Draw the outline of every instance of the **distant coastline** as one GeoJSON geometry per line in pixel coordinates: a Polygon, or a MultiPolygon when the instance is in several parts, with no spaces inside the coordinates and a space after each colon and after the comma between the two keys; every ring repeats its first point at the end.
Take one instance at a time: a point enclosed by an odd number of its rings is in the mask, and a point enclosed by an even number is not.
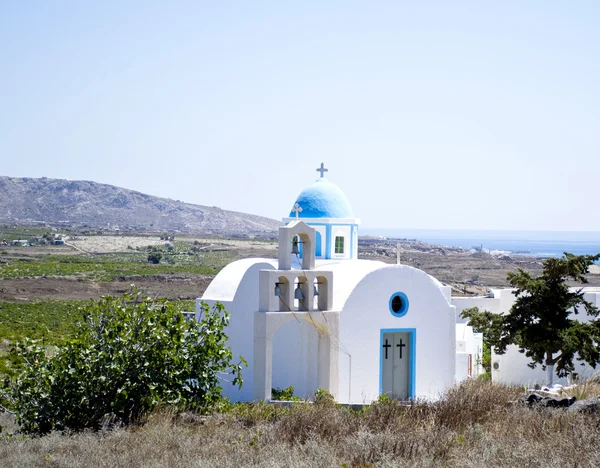
{"type": "Polygon", "coordinates": [[[560,257],[564,252],[568,252],[579,255],[600,253],[600,232],[582,231],[538,231],[446,230],[403,229],[373,229],[365,228],[360,230],[362,235],[382,236],[387,238],[414,239],[431,244],[436,244],[448,247],[457,247],[465,249],[482,249],[487,252],[498,253],[504,252],[514,255],[530,255],[538,257],[560,257]]]}

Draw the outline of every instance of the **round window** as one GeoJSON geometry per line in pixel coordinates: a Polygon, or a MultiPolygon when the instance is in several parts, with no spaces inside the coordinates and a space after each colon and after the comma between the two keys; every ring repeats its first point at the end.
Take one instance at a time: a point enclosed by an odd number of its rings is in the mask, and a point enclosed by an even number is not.
{"type": "Polygon", "coordinates": [[[403,292],[398,292],[393,294],[389,302],[390,311],[394,316],[398,317],[402,317],[407,313],[409,305],[408,297],[403,292]]]}

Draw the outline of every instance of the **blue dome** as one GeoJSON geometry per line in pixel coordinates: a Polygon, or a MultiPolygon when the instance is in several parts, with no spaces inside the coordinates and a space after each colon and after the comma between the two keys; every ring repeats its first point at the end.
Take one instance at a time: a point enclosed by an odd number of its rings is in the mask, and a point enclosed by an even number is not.
{"type": "MultiPolygon", "coordinates": [[[[341,189],[326,179],[322,177],[301,192],[296,201],[296,203],[303,209],[299,214],[299,218],[354,218],[353,212],[349,202],[341,189]]],[[[295,219],[296,213],[291,211],[289,217],[295,219]]]]}

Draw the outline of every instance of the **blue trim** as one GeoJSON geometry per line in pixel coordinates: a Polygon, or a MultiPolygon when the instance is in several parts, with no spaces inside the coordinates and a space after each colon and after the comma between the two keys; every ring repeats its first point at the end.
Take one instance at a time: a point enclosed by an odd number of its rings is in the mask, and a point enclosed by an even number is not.
{"type": "Polygon", "coordinates": [[[389,302],[389,309],[391,314],[396,318],[400,318],[407,314],[409,307],[409,300],[405,293],[401,292],[396,292],[390,297],[389,302]],[[399,312],[395,312],[392,307],[392,302],[395,297],[400,297],[402,301],[402,306],[399,312]]]}
{"type": "Polygon", "coordinates": [[[397,332],[409,333],[410,341],[410,351],[409,374],[409,399],[414,399],[416,394],[415,392],[416,384],[416,328],[395,328],[391,329],[380,329],[380,362],[379,391],[379,395],[382,395],[383,377],[383,337],[385,333],[399,333],[397,332]]]}
{"type": "Polygon", "coordinates": [[[357,253],[354,247],[355,242],[354,231],[355,227],[357,231],[356,237],[358,237],[358,224],[336,223],[323,223],[307,222],[307,225],[312,226],[323,226],[326,228],[325,237],[325,255],[322,256],[326,259],[332,259],[334,254],[333,249],[333,237],[332,231],[333,227],[350,227],[350,254],[349,259],[357,258],[357,253]]]}
{"type": "Polygon", "coordinates": [[[316,230],[315,237],[316,246],[315,249],[315,257],[321,257],[322,255],[322,237],[320,232],[316,230]]]}

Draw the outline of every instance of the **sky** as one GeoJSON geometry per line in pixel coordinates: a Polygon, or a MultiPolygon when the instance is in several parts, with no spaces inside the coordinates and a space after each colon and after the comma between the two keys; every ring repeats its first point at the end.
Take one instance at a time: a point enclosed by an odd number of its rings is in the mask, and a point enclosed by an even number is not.
{"type": "Polygon", "coordinates": [[[315,171],[322,161],[329,170],[327,177],[344,191],[365,228],[600,231],[598,211],[600,166],[600,3],[596,1],[380,1],[228,2],[188,1],[40,1],[0,0],[0,175],[92,180],[169,198],[280,219],[287,216],[299,192],[320,175],[315,171]]]}

